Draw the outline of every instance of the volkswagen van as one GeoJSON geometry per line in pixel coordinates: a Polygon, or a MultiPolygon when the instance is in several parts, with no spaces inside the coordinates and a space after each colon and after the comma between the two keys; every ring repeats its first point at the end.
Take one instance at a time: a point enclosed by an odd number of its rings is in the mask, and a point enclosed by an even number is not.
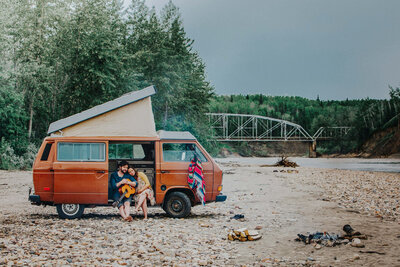
{"type": "Polygon", "coordinates": [[[110,176],[117,168],[119,162],[125,160],[136,168],[147,175],[155,194],[156,204],[162,207],[166,213],[172,217],[181,218],[189,215],[192,207],[200,203],[200,201],[188,185],[187,180],[189,163],[196,156],[202,163],[206,189],[206,202],[214,202],[225,201],[226,196],[222,194],[222,171],[212,158],[191,133],[185,132],[157,131],[157,137],[104,136],[74,136],[70,137],[56,136],[50,136],[45,138],[40,148],[33,166],[33,175],[34,193],[30,189],[29,198],[30,202],[35,205],[46,205],[55,206],[60,218],[72,219],[81,217],[85,208],[99,206],[111,206],[113,201],[110,197],[110,176]]]}

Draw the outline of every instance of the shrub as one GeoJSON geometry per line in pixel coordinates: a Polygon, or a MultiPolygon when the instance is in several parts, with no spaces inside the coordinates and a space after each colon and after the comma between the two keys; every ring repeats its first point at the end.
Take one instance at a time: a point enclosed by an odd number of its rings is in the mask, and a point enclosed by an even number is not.
{"type": "Polygon", "coordinates": [[[8,142],[3,138],[2,138],[0,142],[0,169],[11,170],[15,170],[20,169],[21,166],[22,158],[15,154],[14,150],[8,142]]]}
{"type": "Polygon", "coordinates": [[[36,157],[36,155],[38,151],[38,147],[32,143],[30,143],[27,147],[26,151],[23,156],[23,160],[22,162],[21,169],[26,170],[31,170],[32,168],[33,163],[36,157]]]}
{"type": "Polygon", "coordinates": [[[0,169],[9,170],[31,170],[32,166],[35,159],[38,148],[32,143],[27,146],[25,152],[22,156],[18,156],[15,152],[12,146],[3,137],[0,142],[0,169]]]}

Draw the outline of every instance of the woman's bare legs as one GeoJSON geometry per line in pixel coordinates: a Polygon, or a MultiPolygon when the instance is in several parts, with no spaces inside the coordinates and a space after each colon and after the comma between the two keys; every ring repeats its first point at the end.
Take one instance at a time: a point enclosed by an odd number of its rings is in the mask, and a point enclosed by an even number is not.
{"type": "Polygon", "coordinates": [[[136,211],[137,213],[139,210],[139,208],[142,208],[144,216],[144,219],[147,219],[147,194],[141,194],[137,204],[136,211]]]}
{"type": "Polygon", "coordinates": [[[152,206],[155,205],[155,200],[154,195],[152,190],[146,190],[147,199],[151,200],[150,201],[150,203],[152,206]]]}
{"type": "MultiPolygon", "coordinates": [[[[148,201],[144,201],[141,207],[142,207],[143,212],[144,216],[144,219],[147,219],[147,213],[148,215],[147,210],[147,202],[148,201]]],[[[146,198],[144,199],[146,200],[146,198]]]]}
{"type": "Polygon", "coordinates": [[[139,198],[136,210],[136,212],[138,212],[140,207],[142,207],[142,206],[146,199],[146,194],[141,194],[139,198]]]}

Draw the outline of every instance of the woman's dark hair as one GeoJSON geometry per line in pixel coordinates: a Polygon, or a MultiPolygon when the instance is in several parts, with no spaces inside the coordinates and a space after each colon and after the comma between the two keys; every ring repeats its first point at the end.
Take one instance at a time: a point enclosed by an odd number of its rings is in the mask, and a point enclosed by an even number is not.
{"type": "Polygon", "coordinates": [[[129,168],[129,163],[125,160],[121,160],[123,161],[119,162],[118,167],[119,167],[123,166],[128,165],[129,168]]]}
{"type": "Polygon", "coordinates": [[[138,172],[136,168],[133,166],[129,166],[130,169],[131,167],[134,171],[136,173],[132,176],[137,180],[138,176],[138,172]]]}

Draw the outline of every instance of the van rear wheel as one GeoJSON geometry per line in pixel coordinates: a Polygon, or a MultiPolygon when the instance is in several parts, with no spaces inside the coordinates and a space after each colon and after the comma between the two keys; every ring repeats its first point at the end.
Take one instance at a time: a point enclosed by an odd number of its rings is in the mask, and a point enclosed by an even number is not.
{"type": "Polygon", "coordinates": [[[56,206],[59,217],[63,219],[73,219],[80,218],[82,215],[84,211],[84,205],[80,204],[57,204],[57,206],[56,206]]]}
{"type": "Polygon", "coordinates": [[[173,217],[174,218],[182,218],[188,216],[190,213],[191,207],[191,203],[189,198],[185,193],[181,192],[173,192],[168,195],[165,203],[163,207],[163,208],[169,216],[173,217]]]}

